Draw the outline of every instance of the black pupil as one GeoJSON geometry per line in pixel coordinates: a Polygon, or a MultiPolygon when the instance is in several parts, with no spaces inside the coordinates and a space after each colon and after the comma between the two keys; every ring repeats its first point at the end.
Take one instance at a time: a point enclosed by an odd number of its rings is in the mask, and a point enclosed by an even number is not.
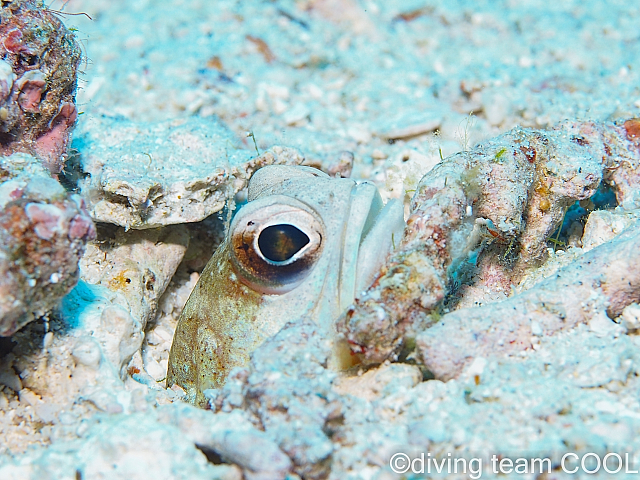
{"type": "Polygon", "coordinates": [[[267,227],[260,234],[258,241],[259,247],[264,257],[269,260],[275,262],[282,262],[288,260],[309,243],[310,239],[306,234],[294,226],[286,224],[280,224],[267,227]]]}

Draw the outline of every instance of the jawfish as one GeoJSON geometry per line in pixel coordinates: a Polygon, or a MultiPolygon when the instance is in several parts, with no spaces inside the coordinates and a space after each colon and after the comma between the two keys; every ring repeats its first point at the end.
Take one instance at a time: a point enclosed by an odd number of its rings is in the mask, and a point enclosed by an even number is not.
{"type": "Polygon", "coordinates": [[[353,301],[356,295],[370,285],[395,241],[399,242],[404,228],[402,203],[394,199],[384,205],[377,188],[371,183],[331,177],[311,167],[293,166],[266,166],[256,172],[248,184],[248,203],[238,210],[230,225],[226,237],[205,267],[180,316],[170,352],[167,385],[177,384],[187,392],[187,401],[202,406],[206,405],[204,390],[221,387],[230,371],[235,367],[248,365],[252,352],[287,323],[303,317],[312,317],[326,334],[335,341],[331,367],[337,369],[349,368],[352,360],[347,345],[337,339],[334,322],[353,301]]]}

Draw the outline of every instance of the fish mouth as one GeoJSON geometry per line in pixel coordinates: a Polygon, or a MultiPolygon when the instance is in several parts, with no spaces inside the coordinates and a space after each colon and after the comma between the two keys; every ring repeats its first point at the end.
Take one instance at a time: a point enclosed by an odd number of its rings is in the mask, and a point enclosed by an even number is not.
{"type": "Polygon", "coordinates": [[[372,284],[381,268],[388,254],[401,240],[405,228],[403,204],[398,200],[393,199],[384,204],[376,186],[367,182],[362,182],[354,185],[351,193],[350,210],[343,232],[343,249],[341,257],[339,298],[340,310],[343,311],[353,303],[356,297],[372,284]]]}

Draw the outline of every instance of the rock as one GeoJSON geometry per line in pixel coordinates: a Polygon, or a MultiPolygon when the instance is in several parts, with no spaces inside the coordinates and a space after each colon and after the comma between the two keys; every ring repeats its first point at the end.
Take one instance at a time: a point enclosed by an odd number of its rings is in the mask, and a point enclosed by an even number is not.
{"type": "Polygon", "coordinates": [[[78,195],[69,195],[59,183],[53,179],[36,158],[21,152],[0,159],[0,336],[10,336],[27,323],[45,314],[57,305],[58,301],[71,290],[78,280],[78,262],[84,251],[85,243],[96,236],[95,228],[85,209],[84,202],[78,195]]]}
{"type": "Polygon", "coordinates": [[[12,367],[14,356],[10,354],[3,358],[0,362],[0,385],[3,385],[11,389],[15,392],[19,392],[22,388],[22,383],[20,377],[16,373],[12,367]]]}
{"type": "Polygon", "coordinates": [[[333,446],[330,438],[334,428],[341,420],[343,406],[337,395],[331,390],[331,383],[336,374],[326,368],[331,351],[331,341],[323,337],[319,328],[308,317],[288,324],[277,334],[267,340],[252,354],[250,367],[234,369],[223,388],[216,391],[210,404],[214,410],[227,412],[242,408],[251,413],[255,423],[262,425],[267,436],[275,441],[282,451],[288,455],[293,464],[293,470],[303,478],[312,479],[327,478],[331,465],[333,446]]]}
{"type": "Polygon", "coordinates": [[[291,469],[291,461],[269,436],[264,432],[257,429],[238,411],[214,415],[209,411],[204,411],[183,403],[162,407],[158,411],[158,417],[160,421],[178,427],[182,433],[202,449],[214,452],[224,459],[242,467],[246,480],[283,480],[288,477],[291,469]]]}
{"type": "Polygon", "coordinates": [[[637,303],[633,303],[624,308],[618,320],[628,331],[637,331],[640,327],[640,307],[637,303]]]}
{"type": "Polygon", "coordinates": [[[104,415],[97,421],[89,422],[85,428],[79,431],[78,438],[59,442],[52,448],[36,448],[17,461],[10,460],[0,465],[0,477],[7,480],[60,480],[72,478],[98,479],[105,478],[116,480],[151,478],[158,480],[196,479],[227,480],[239,480],[243,477],[238,467],[227,465],[211,465],[205,456],[177,426],[159,422],[152,416],[138,413],[131,415],[104,415]]]}
{"type": "Polygon", "coordinates": [[[584,228],[582,239],[583,250],[588,251],[612,239],[636,221],[637,213],[625,211],[621,212],[597,210],[590,213],[584,228]]]}
{"type": "Polygon", "coordinates": [[[120,118],[94,116],[79,124],[73,144],[81,154],[81,168],[86,178],[79,182],[82,194],[87,198],[91,215],[96,221],[111,223],[128,228],[144,229],[179,223],[197,222],[222,209],[228,199],[245,186],[253,171],[267,164],[300,164],[305,158],[296,150],[277,147],[254,158],[251,150],[242,149],[233,134],[212,118],[203,119],[195,117],[158,123],[136,123],[120,118]]]}
{"type": "Polygon", "coordinates": [[[2,51],[0,66],[0,134],[2,138],[0,154],[7,155],[19,151],[26,152],[39,156],[52,174],[59,173],[63,168],[70,131],[76,120],[75,94],[77,81],[77,71],[81,58],[81,51],[73,33],[64,26],[59,17],[37,0],[15,0],[3,3],[0,13],[0,44],[2,51]]]}
{"type": "Polygon", "coordinates": [[[622,314],[624,318],[633,316],[633,307],[640,293],[640,271],[636,266],[639,260],[640,226],[636,223],[612,240],[591,250],[560,270],[556,274],[527,290],[504,301],[477,308],[463,309],[443,315],[441,320],[417,336],[416,343],[423,365],[438,378],[446,380],[457,377],[479,357],[488,358],[507,355],[514,355],[532,346],[532,335],[547,337],[555,335],[581,324],[588,324],[590,332],[596,337],[617,336],[622,329],[610,320],[622,314]]]}
{"type": "Polygon", "coordinates": [[[189,242],[189,234],[184,226],[177,225],[161,229],[157,228],[140,231],[125,232],[123,228],[118,228],[102,241],[93,242],[87,245],[87,251],[79,263],[83,280],[90,284],[101,285],[123,295],[126,299],[132,315],[141,323],[143,330],[149,320],[156,312],[158,301],[171,280],[187,249],[189,242]]]}
{"type": "MultiPolygon", "coordinates": [[[[21,427],[0,418],[0,431],[4,430],[0,443],[7,443],[19,448],[23,441],[46,440],[49,429],[64,421],[71,427],[85,412],[130,413],[147,407],[145,397],[151,390],[160,396],[161,386],[149,377],[150,382],[144,383],[144,372],[129,363],[136,354],[139,358],[146,324],[155,313],[157,304],[185,253],[189,240],[186,227],[181,225],[125,233],[123,228],[101,225],[100,241],[91,243],[80,263],[81,282],[64,298],[49,322],[35,322],[13,335],[10,352],[0,363],[0,382],[11,388],[6,391],[21,392],[13,408],[17,415],[26,418],[21,427]],[[29,403],[30,396],[23,393],[24,388],[38,395],[42,401],[29,403]],[[42,431],[42,423],[48,426],[42,431]]],[[[58,227],[56,222],[46,226],[44,235],[58,227]]],[[[78,270],[77,256],[74,267],[78,270]]]]}
{"type": "MultiPolygon", "coordinates": [[[[362,360],[372,364],[396,358],[404,343],[411,343],[414,332],[419,332],[438,319],[438,315],[431,316],[448,296],[460,294],[452,287],[459,282],[487,288],[498,294],[507,292],[531,271],[544,263],[548,256],[547,240],[562,223],[568,207],[578,201],[587,200],[596,193],[601,184],[611,187],[618,199],[628,197],[640,177],[636,172],[640,157],[628,140],[628,131],[614,123],[565,122],[548,131],[515,128],[490,141],[480,143],[471,150],[452,155],[441,161],[420,180],[411,202],[411,210],[404,236],[374,284],[362,294],[337,322],[338,330],[345,334],[353,352],[361,355],[362,360]],[[611,174],[621,169],[611,165],[619,157],[624,157],[628,169],[624,182],[611,174]]],[[[637,286],[623,287],[615,280],[620,292],[613,292],[608,313],[617,313],[633,300],[629,296],[637,286]]],[[[529,345],[530,325],[522,324],[518,345],[529,345]]],[[[493,311],[491,316],[478,319],[478,328],[486,328],[490,318],[495,318],[493,311]]],[[[505,320],[513,316],[504,309],[505,320]]],[[[460,337],[454,334],[453,341],[460,341],[460,337]]]]}

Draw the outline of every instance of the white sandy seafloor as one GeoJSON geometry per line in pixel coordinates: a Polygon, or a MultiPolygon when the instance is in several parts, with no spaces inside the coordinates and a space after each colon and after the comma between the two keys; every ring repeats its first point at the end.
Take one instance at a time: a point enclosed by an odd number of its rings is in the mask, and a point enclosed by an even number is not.
{"type": "MultiPolygon", "coordinates": [[[[605,121],[640,116],[640,4],[636,2],[562,0],[430,1],[284,0],[280,1],[182,0],[70,0],[63,10],[91,15],[62,17],[75,28],[87,54],[77,98],[80,115],[72,145],[90,178],[79,181],[80,193],[95,200],[92,214],[101,220],[98,240],[86,249],[80,283],[47,322],[32,323],[3,344],[0,359],[0,479],[200,479],[281,478],[271,450],[275,440],[252,426],[239,410],[201,417],[182,406],[180,391],[163,389],[169,350],[178,315],[221,235],[223,222],[214,215],[202,223],[183,224],[211,213],[182,207],[175,225],[137,231],[135,226],[158,227],[163,221],[125,217],[100,200],[122,174],[132,199],[140,187],[143,205],[156,182],[170,182],[178,191],[181,167],[193,182],[215,183],[207,162],[187,168],[178,159],[155,165],[167,147],[168,126],[192,129],[170,147],[217,157],[210,165],[239,165],[254,153],[252,131],[261,153],[275,145],[297,148],[312,165],[332,166],[346,150],[354,155],[353,177],[374,180],[386,197],[409,199],[420,177],[445,156],[520,125],[545,129],[564,119],[605,121]],[[240,458],[231,445],[257,441],[253,459],[240,458]],[[105,163],[114,148],[132,172],[105,163]],[[236,432],[254,432],[241,441],[236,432]],[[208,145],[210,129],[217,135],[208,145]]],[[[640,470],[640,339],[636,334],[640,309],[628,308],[622,325],[595,323],[534,341],[535,347],[516,357],[481,359],[456,381],[426,380],[414,365],[386,365],[355,378],[335,380],[333,390],[346,396],[344,420],[331,444],[316,447],[332,449],[330,479],[421,478],[391,472],[388,461],[395,452],[440,457],[553,457],[555,466],[564,452],[628,453],[635,469],[640,470]]],[[[581,254],[577,247],[551,255],[550,265],[581,254]]],[[[545,476],[510,474],[515,478],[586,478],[557,471],[545,476]]],[[[234,188],[218,189],[214,212],[234,188]]],[[[481,478],[497,478],[485,461],[481,478]]],[[[469,478],[468,474],[448,473],[437,478],[469,478]]],[[[601,228],[618,231],[615,218],[601,228]]],[[[637,478],[623,469],[615,478],[637,478]]]]}

